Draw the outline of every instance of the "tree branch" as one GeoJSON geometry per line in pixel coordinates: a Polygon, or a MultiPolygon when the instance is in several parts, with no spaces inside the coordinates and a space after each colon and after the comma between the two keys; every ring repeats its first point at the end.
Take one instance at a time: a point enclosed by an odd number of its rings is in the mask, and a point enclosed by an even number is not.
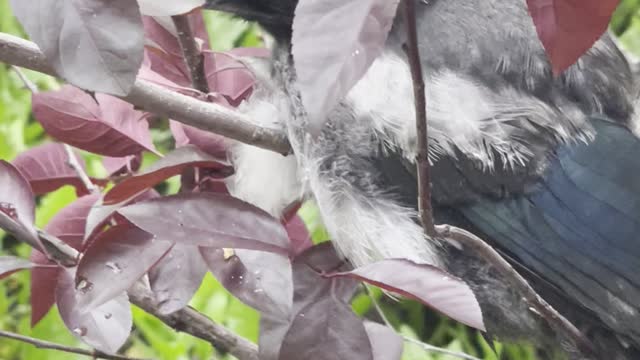
{"type": "Polygon", "coordinates": [[[413,83],[416,116],[417,146],[416,160],[418,189],[418,205],[420,217],[425,233],[432,238],[437,235],[435,230],[431,200],[431,188],[429,154],[428,135],[425,86],[418,45],[415,12],[415,1],[411,0],[404,0],[402,6],[406,25],[407,41],[404,48],[407,55],[413,83]]]}
{"type": "MultiPolygon", "coordinates": [[[[175,312],[169,315],[162,314],[152,292],[137,282],[128,292],[131,302],[156,317],[175,330],[190,334],[208,342],[221,351],[228,352],[241,360],[258,360],[258,349],[256,345],[212,321],[207,317],[192,308],[186,308],[175,312]]],[[[52,260],[64,266],[73,266],[79,256],[79,252],[56,237],[42,231],[38,231],[39,238],[47,249],[53,249],[50,253],[52,260]]],[[[30,242],[25,241],[24,236],[29,235],[19,233],[13,233],[19,241],[26,242],[33,247],[37,247],[30,242]]],[[[0,215],[0,226],[11,233],[12,228],[6,228],[2,222],[3,217],[0,215]]]]}
{"type": "Polygon", "coordinates": [[[94,194],[99,190],[89,177],[80,164],[71,146],[67,144],[63,144],[65,151],[67,155],[67,164],[76,174],[80,179],[86,189],[89,193],[94,194]]]}
{"type": "Polygon", "coordinates": [[[480,238],[468,231],[448,225],[437,225],[436,229],[440,237],[451,240],[461,245],[465,251],[471,252],[480,257],[493,266],[500,274],[503,280],[519,293],[528,304],[532,308],[540,314],[555,330],[563,333],[566,337],[574,342],[582,353],[588,355],[593,354],[594,350],[591,342],[568,320],[559,313],[539,295],[536,292],[529,284],[498,252],[480,238]]]}
{"type": "Polygon", "coordinates": [[[177,37],[184,56],[185,63],[189,71],[192,84],[194,88],[204,93],[209,93],[209,88],[205,72],[204,63],[204,58],[194,37],[191,28],[188,15],[177,15],[171,17],[177,31],[177,37]]]}
{"type": "MultiPolygon", "coordinates": [[[[121,98],[138,107],[158,115],[173,119],[187,125],[218,134],[245,143],[283,154],[288,154],[292,151],[286,135],[282,132],[253,125],[245,115],[219,105],[198,100],[188,96],[177,93],[142,79],[137,79],[129,94],[121,98]]],[[[35,43],[4,33],[0,33],[0,62],[23,67],[54,76],[57,74],[48,63],[35,43]]]]}
{"type": "Polygon", "coordinates": [[[0,337],[8,338],[30,344],[38,348],[54,350],[75,354],[83,355],[91,357],[94,359],[121,360],[142,360],[140,359],[117,355],[111,355],[84,349],[71,347],[54,343],[21,335],[10,332],[0,330],[0,337]]]}
{"type": "Polygon", "coordinates": [[[415,0],[403,0],[403,14],[406,25],[407,41],[405,46],[412,77],[416,110],[416,123],[418,142],[418,148],[416,160],[418,179],[418,201],[421,221],[425,231],[428,236],[453,240],[464,246],[465,251],[469,251],[480,257],[497,269],[504,280],[521,294],[530,306],[534,309],[557,331],[561,332],[575,343],[583,354],[593,354],[593,348],[590,341],[569,321],[560,314],[538,294],[518,272],[488,244],[470,232],[448,225],[435,226],[431,201],[431,191],[427,120],[425,87],[418,45],[415,12],[415,0]]]}

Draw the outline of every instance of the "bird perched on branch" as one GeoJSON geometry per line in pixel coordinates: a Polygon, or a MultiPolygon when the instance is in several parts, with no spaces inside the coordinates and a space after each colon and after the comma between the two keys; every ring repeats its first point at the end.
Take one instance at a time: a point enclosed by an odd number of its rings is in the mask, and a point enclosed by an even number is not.
{"type": "MultiPolygon", "coordinates": [[[[433,204],[436,222],[454,225],[476,233],[500,250],[547,299],[591,338],[603,359],[637,359],[640,345],[640,139],[633,133],[636,90],[627,61],[606,34],[576,64],[555,78],[523,1],[454,0],[425,2],[416,0],[419,43],[426,80],[433,204]]],[[[233,155],[237,173],[230,185],[233,193],[277,215],[290,203],[302,195],[314,196],[336,248],[356,266],[387,258],[401,258],[443,266],[469,283],[480,301],[489,331],[497,335],[532,338],[532,332],[545,333],[545,324],[497,277],[491,268],[453,245],[427,241],[417,219],[415,166],[416,136],[411,73],[401,47],[405,40],[403,19],[398,15],[382,53],[346,97],[331,111],[320,135],[312,140],[305,138],[299,109],[289,90],[296,77],[291,65],[290,46],[296,0],[212,0],[206,7],[226,11],[261,24],[277,40],[269,69],[257,73],[260,80],[253,96],[240,107],[258,124],[287,130],[296,155],[285,157],[245,145],[236,145],[233,155]]]]}

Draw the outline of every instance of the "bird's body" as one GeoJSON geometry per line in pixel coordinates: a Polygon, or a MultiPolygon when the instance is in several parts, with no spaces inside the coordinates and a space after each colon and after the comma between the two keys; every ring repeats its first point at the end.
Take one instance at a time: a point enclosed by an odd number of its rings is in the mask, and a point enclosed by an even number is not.
{"type": "MultiPolygon", "coordinates": [[[[599,334],[595,341],[600,349],[607,349],[611,359],[633,358],[634,348],[640,348],[640,142],[632,131],[636,90],[626,60],[606,35],[565,74],[555,79],[523,1],[435,0],[426,5],[418,2],[418,29],[426,81],[432,169],[432,188],[436,221],[469,229],[488,240],[510,258],[565,315],[585,329],[599,334]]],[[[230,184],[232,193],[276,214],[303,194],[314,196],[327,228],[340,252],[357,266],[385,258],[403,258],[440,265],[471,282],[488,317],[495,313],[495,333],[519,336],[541,326],[538,317],[491,274],[491,269],[457,253],[455,247],[428,242],[416,220],[416,184],[413,167],[416,139],[411,76],[400,45],[405,41],[401,17],[397,18],[382,55],[330,115],[319,137],[311,140],[304,135],[303,117],[292,91],[295,77],[289,55],[289,41],[296,0],[274,1],[213,1],[207,5],[262,23],[278,40],[270,71],[264,72],[253,96],[240,108],[259,124],[287,130],[296,156],[285,157],[245,145],[237,145],[233,154],[237,174],[230,184]],[[501,307],[513,308],[512,314],[498,314],[501,307]],[[265,193],[264,183],[280,184],[265,193]]]]}

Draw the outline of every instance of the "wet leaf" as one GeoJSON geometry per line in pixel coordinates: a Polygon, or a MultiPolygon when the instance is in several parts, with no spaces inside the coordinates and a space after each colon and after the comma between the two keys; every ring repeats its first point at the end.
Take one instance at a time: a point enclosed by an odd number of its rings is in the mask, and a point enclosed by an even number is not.
{"type": "Polygon", "coordinates": [[[155,239],[152,235],[134,227],[123,225],[119,225],[110,228],[96,237],[83,255],[77,268],[76,285],[79,286],[84,283],[86,290],[81,292],[76,298],[78,306],[90,311],[99,306],[113,299],[127,290],[167,253],[172,246],[172,242],[155,239]]]}
{"type": "Polygon", "coordinates": [[[77,302],[77,296],[88,288],[89,284],[82,284],[76,287],[75,280],[75,267],[61,270],[56,291],[56,303],[62,319],[73,335],[87,344],[103,352],[111,354],[116,353],[121,346],[125,343],[131,331],[132,325],[132,317],[130,305],[126,293],[122,293],[113,299],[90,311],[84,312],[77,302]]]}

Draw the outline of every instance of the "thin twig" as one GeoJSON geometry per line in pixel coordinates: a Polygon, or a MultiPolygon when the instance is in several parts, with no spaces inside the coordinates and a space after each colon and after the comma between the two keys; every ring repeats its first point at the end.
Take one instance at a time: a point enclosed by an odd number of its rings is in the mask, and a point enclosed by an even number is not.
{"type": "Polygon", "coordinates": [[[83,184],[89,193],[94,194],[100,191],[98,188],[91,180],[79,162],[71,146],[67,144],[63,144],[65,151],[67,155],[67,164],[76,174],[80,179],[83,184]]]}
{"type": "Polygon", "coordinates": [[[405,51],[407,55],[413,83],[416,118],[417,142],[416,164],[417,168],[418,196],[418,203],[420,218],[425,232],[430,238],[436,236],[431,201],[431,188],[429,154],[428,135],[425,86],[420,57],[417,36],[415,12],[415,2],[412,0],[405,0],[403,3],[403,14],[406,25],[407,41],[405,45],[405,51]]]}
{"type": "Polygon", "coordinates": [[[421,220],[426,234],[430,236],[454,240],[466,247],[470,251],[484,259],[498,270],[506,281],[521,293],[532,308],[539,312],[544,319],[556,329],[564,333],[577,344],[580,350],[585,354],[593,354],[593,348],[591,344],[577,328],[540,297],[530,285],[495,250],[481,239],[469,232],[448,225],[438,226],[434,225],[431,201],[430,185],[428,135],[425,87],[420,58],[417,35],[415,12],[415,0],[404,0],[403,5],[403,14],[406,25],[407,41],[404,48],[407,54],[413,82],[416,111],[416,124],[418,143],[416,160],[418,179],[418,201],[421,220]]]}
{"type": "Polygon", "coordinates": [[[33,94],[35,94],[39,92],[39,91],[36,85],[29,79],[27,77],[21,70],[18,66],[12,65],[11,68],[18,76],[28,90],[33,94]]]}
{"type": "Polygon", "coordinates": [[[188,15],[178,15],[172,16],[172,20],[176,28],[178,40],[183,53],[185,63],[189,71],[191,81],[194,88],[204,93],[209,93],[209,88],[205,72],[204,63],[204,58],[194,37],[190,24],[188,15]]]}
{"type": "Polygon", "coordinates": [[[586,355],[592,355],[594,351],[592,343],[568,320],[559,313],[541,297],[536,292],[522,276],[494,249],[488,244],[472,233],[462,229],[448,225],[437,225],[436,230],[441,238],[448,239],[455,242],[463,247],[465,251],[472,253],[482,258],[497,270],[505,281],[522,296],[529,306],[539,313],[554,329],[563,333],[576,344],[581,352],[586,355]]]}
{"type": "MultiPolygon", "coordinates": [[[[251,123],[246,115],[220,105],[199,100],[173,91],[138,78],[127,96],[121,97],[124,101],[158,115],[172,119],[187,125],[218,134],[245,143],[283,154],[291,153],[291,147],[285,133],[268,128],[256,126],[251,123]]],[[[44,55],[34,43],[5,33],[0,33],[0,62],[19,66],[54,76],[56,76],[54,69],[48,64],[44,55]]]]}
{"type": "Polygon", "coordinates": [[[401,336],[404,341],[412,343],[422,347],[426,351],[431,352],[435,352],[455,357],[463,359],[472,360],[482,360],[478,358],[464,353],[446,349],[428,344],[418,340],[402,335],[401,336]]]}
{"type": "MultiPolygon", "coordinates": [[[[204,315],[192,308],[186,308],[167,315],[161,312],[153,294],[141,284],[137,283],[128,291],[131,302],[162,321],[174,330],[184,332],[208,342],[221,351],[228,352],[241,360],[258,360],[258,351],[257,346],[244,338],[217,324],[204,315]]],[[[78,251],[67,245],[63,241],[52,235],[41,231],[36,232],[47,249],[51,249],[52,260],[64,266],[72,266],[80,255],[78,251]]],[[[25,242],[24,237],[30,234],[17,232],[12,234],[19,240],[25,242]]],[[[9,232],[15,229],[4,227],[2,221],[4,217],[0,216],[0,226],[9,232]]],[[[33,247],[38,244],[27,243],[33,247]]]]}
{"type": "Polygon", "coordinates": [[[393,326],[382,309],[378,301],[374,296],[373,293],[367,284],[363,284],[365,291],[372,302],[377,313],[383,321],[385,325],[389,327],[390,328],[395,330],[393,326]]]}
{"type": "Polygon", "coordinates": [[[119,360],[143,360],[141,359],[118,355],[111,355],[84,349],[71,347],[42,340],[21,335],[6,331],[0,330],[0,337],[8,338],[30,344],[42,349],[47,349],[88,356],[96,359],[119,360]]]}
{"type": "Polygon", "coordinates": [[[446,349],[425,343],[423,342],[398,333],[388,319],[377,300],[373,295],[369,287],[365,283],[364,286],[365,290],[373,304],[375,309],[377,313],[383,321],[385,325],[398,334],[406,342],[410,342],[420,346],[427,352],[435,352],[444,354],[463,359],[474,360],[482,360],[477,358],[470,355],[464,353],[446,349]]]}

